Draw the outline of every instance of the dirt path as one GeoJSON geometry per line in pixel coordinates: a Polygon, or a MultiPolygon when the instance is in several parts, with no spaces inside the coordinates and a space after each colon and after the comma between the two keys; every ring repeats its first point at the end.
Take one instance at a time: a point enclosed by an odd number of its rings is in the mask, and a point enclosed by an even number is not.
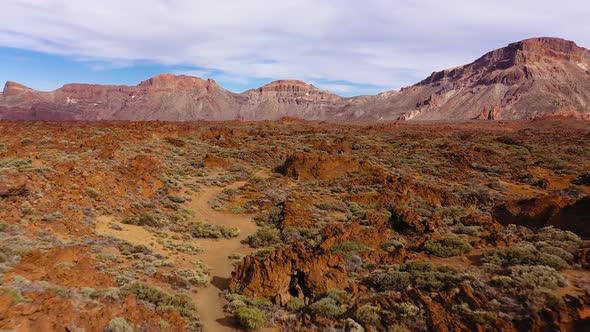
{"type": "MultiPolygon", "coordinates": [[[[176,266],[183,266],[193,258],[199,258],[211,268],[211,283],[205,287],[196,289],[192,296],[198,311],[204,332],[231,331],[241,331],[234,326],[234,321],[231,315],[223,311],[223,306],[227,303],[219,294],[227,289],[233,268],[232,261],[229,256],[233,254],[248,255],[254,250],[240,242],[248,236],[254,233],[258,228],[250,216],[235,214],[213,210],[209,203],[214,198],[221,194],[224,189],[236,189],[245,185],[246,181],[240,181],[222,188],[213,186],[204,186],[201,191],[193,194],[190,201],[186,203],[187,207],[193,210],[197,221],[204,221],[212,225],[236,227],[240,229],[240,236],[230,239],[192,239],[191,242],[205,251],[195,255],[180,254],[169,257],[176,266]]],[[[168,256],[169,252],[160,244],[152,233],[140,226],[118,224],[119,229],[115,230],[109,226],[114,222],[112,216],[102,216],[97,218],[96,230],[98,234],[112,236],[122,239],[135,244],[143,244],[148,246],[156,253],[168,256]]],[[[265,173],[259,172],[260,176],[265,177],[265,173]]],[[[275,331],[272,329],[263,329],[267,331],[275,331]]]]}
{"type": "Polygon", "coordinates": [[[211,284],[203,288],[198,289],[197,293],[192,296],[197,307],[205,332],[228,331],[238,331],[233,326],[233,318],[222,310],[226,300],[220,297],[220,292],[227,289],[230,277],[233,270],[232,261],[227,256],[237,253],[243,255],[250,254],[253,250],[246,245],[241,244],[241,240],[256,231],[257,227],[250,217],[242,215],[237,215],[213,210],[208,202],[227,188],[239,188],[247,182],[237,182],[224,188],[214,187],[204,187],[202,191],[192,196],[192,201],[186,205],[195,212],[196,219],[205,221],[212,225],[227,226],[232,226],[240,228],[240,234],[237,238],[216,240],[202,239],[193,240],[197,244],[206,250],[197,256],[211,268],[211,284]]]}

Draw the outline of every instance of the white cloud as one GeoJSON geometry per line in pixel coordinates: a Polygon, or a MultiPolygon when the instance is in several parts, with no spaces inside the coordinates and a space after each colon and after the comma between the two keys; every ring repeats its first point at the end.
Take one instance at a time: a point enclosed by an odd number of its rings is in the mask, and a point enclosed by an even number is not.
{"type": "MultiPolygon", "coordinates": [[[[228,0],[205,1],[187,0],[104,0],[100,1],[40,0],[3,0],[0,15],[0,45],[84,58],[90,57],[99,69],[110,61],[116,66],[142,61],[204,68],[201,73],[220,73],[218,77],[235,78],[245,83],[251,78],[290,78],[311,81],[346,81],[355,84],[397,88],[414,83],[434,71],[471,61],[484,52],[523,38],[546,35],[573,39],[583,46],[590,46],[590,4],[585,0],[562,0],[557,7],[555,1],[539,0],[451,0],[442,2],[438,0],[411,1],[407,0],[315,0],[251,1],[228,0]]],[[[339,84],[327,88],[340,92],[350,92],[350,86],[339,84]]]]}

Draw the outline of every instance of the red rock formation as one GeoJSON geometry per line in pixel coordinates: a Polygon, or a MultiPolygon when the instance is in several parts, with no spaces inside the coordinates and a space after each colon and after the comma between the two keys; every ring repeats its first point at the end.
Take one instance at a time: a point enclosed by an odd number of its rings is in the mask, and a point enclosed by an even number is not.
{"type": "Polygon", "coordinates": [[[561,196],[547,196],[510,202],[502,204],[494,208],[491,215],[500,223],[504,225],[511,224],[516,224],[534,228],[539,228],[547,226],[553,226],[572,231],[582,236],[590,236],[590,197],[585,197],[578,200],[568,199],[561,196]]]}
{"type": "Polygon", "coordinates": [[[301,152],[297,152],[287,158],[284,164],[276,170],[280,173],[296,179],[314,179],[327,180],[332,179],[360,170],[364,163],[355,158],[342,156],[336,156],[324,154],[310,154],[301,152]]]}
{"type": "Polygon", "coordinates": [[[238,265],[232,275],[230,283],[230,290],[250,296],[268,298],[279,304],[284,305],[293,297],[311,300],[331,289],[345,289],[351,286],[348,279],[345,261],[342,255],[329,253],[315,254],[311,250],[298,246],[291,248],[280,249],[264,258],[248,256],[238,265]]]}

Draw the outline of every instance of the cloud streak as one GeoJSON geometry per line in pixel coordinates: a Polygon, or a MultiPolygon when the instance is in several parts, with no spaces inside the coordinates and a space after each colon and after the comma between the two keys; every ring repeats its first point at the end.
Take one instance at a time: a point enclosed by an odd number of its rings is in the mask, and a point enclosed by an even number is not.
{"type": "Polygon", "coordinates": [[[484,52],[503,46],[509,42],[536,36],[553,36],[571,39],[583,46],[590,46],[590,6],[585,0],[561,1],[557,7],[554,1],[460,0],[439,1],[379,0],[356,1],[352,0],[243,1],[231,0],[204,1],[178,0],[79,1],[59,0],[4,0],[0,14],[0,45],[86,59],[97,68],[132,64],[137,61],[146,61],[165,65],[194,67],[197,73],[214,73],[218,76],[243,80],[292,78],[318,82],[336,92],[351,92],[358,86],[369,85],[385,89],[394,89],[414,83],[434,71],[472,61],[484,52]]]}

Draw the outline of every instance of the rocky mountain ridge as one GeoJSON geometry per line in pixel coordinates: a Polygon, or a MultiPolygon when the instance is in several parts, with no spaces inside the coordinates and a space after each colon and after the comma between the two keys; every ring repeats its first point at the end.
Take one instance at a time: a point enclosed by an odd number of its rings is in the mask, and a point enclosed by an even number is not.
{"type": "Polygon", "coordinates": [[[251,121],[274,120],[287,117],[311,120],[347,121],[405,120],[499,120],[526,119],[570,112],[583,120],[590,112],[590,51],[566,40],[555,38],[535,38],[521,41],[490,52],[469,64],[437,72],[415,85],[396,91],[388,91],[375,96],[344,98],[301,81],[281,80],[241,93],[234,93],[224,89],[213,80],[180,75],[164,74],[148,79],[135,86],[120,86],[85,84],[68,84],[59,89],[49,92],[36,91],[18,83],[8,81],[0,98],[0,120],[76,120],[87,121],[110,120],[139,121],[187,121],[208,120],[213,121],[236,120],[251,121]]]}

